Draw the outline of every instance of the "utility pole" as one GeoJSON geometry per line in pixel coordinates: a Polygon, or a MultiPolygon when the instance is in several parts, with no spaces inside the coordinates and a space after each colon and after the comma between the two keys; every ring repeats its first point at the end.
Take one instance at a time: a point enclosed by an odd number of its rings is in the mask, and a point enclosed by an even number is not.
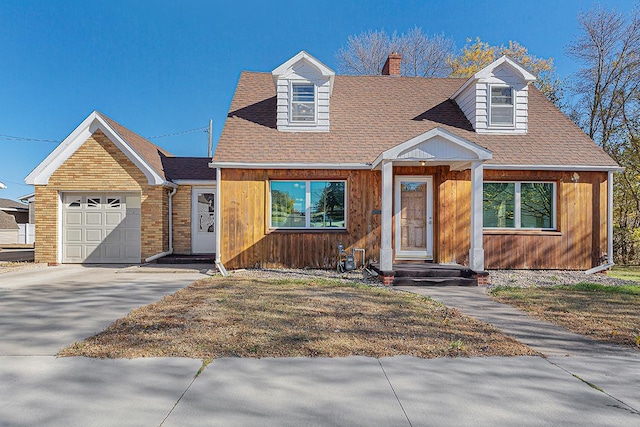
{"type": "Polygon", "coordinates": [[[212,131],[213,121],[211,118],[209,122],[208,133],[208,138],[209,136],[208,143],[208,157],[211,158],[212,158],[212,131]]]}

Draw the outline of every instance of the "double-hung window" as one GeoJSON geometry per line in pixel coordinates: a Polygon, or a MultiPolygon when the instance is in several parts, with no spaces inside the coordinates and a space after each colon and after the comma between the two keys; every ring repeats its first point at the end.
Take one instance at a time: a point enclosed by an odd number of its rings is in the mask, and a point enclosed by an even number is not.
{"type": "Polygon", "coordinates": [[[552,182],[485,182],[483,190],[483,224],[485,228],[524,229],[555,230],[556,226],[556,184],[552,182]]]}
{"type": "Polygon", "coordinates": [[[270,228],[314,229],[331,228],[346,228],[346,181],[270,181],[270,228]]]}
{"type": "Polygon", "coordinates": [[[514,124],[514,95],[512,87],[500,86],[491,86],[490,91],[490,126],[505,127],[512,127],[514,124]]]}
{"type": "Polygon", "coordinates": [[[315,88],[313,84],[301,83],[293,83],[292,86],[291,109],[291,122],[315,122],[316,118],[315,117],[316,106],[315,97],[315,88]]]}

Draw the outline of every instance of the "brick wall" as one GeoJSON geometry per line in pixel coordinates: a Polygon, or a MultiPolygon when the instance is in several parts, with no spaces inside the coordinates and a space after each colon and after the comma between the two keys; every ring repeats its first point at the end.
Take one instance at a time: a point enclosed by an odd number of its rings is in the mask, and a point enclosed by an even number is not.
{"type": "Polygon", "coordinates": [[[36,262],[56,263],[58,258],[58,220],[59,193],[67,191],[99,191],[106,192],[123,191],[138,192],[141,196],[142,207],[141,212],[141,260],[168,249],[167,190],[159,186],[149,186],[146,176],[101,131],[97,131],[70,157],[52,174],[47,185],[36,185],[35,212],[36,234],[35,257],[36,262]]]}
{"type": "Polygon", "coordinates": [[[192,254],[191,243],[191,195],[192,187],[184,185],[179,187],[172,199],[173,205],[173,239],[174,253],[178,254],[187,255],[192,254]]]}

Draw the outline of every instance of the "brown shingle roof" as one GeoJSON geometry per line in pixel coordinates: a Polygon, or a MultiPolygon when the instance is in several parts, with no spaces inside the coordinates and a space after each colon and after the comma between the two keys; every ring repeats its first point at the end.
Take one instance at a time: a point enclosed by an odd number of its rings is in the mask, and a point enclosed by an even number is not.
{"type": "Polygon", "coordinates": [[[476,133],[456,103],[448,98],[466,81],[462,79],[374,76],[336,76],[330,103],[330,132],[279,132],[276,128],[276,103],[275,90],[270,73],[242,72],[214,158],[215,162],[276,163],[371,163],[384,151],[436,127],[440,127],[492,151],[494,156],[487,164],[504,165],[571,165],[616,167],[616,163],[579,128],[532,86],[529,91],[529,126],[527,135],[497,135],[476,133]]]}
{"type": "Polygon", "coordinates": [[[1,230],[12,229],[19,229],[19,227],[16,221],[14,216],[6,213],[2,211],[0,211],[0,228],[1,230]]]}
{"type": "Polygon", "coordinates": [[[20,210],[24,211],[28,211],[28,205],[20,202],[15,201],[10,199],[0,198],[0,209],[7,208],[20,210]]]}
{"type": "Polygon", "coordinates": [[[216,171],[208,166],[208,165],[212,158],[206,157],[164,157],[163,162],[164,170],[167,178],[171,180],[216,180],[216,171]]]}
{"type": "Polygon", "coordinates": [[[101,113],[97,112],[113,129],[137,154],[141,156],[150,167],[153,168],[156,173],[166,178],[164,171],[162,160],[165,157],[172,157],[172,154],[165,150],[157,146],[143,137],[121,125],[108,117],[101,113]]]}

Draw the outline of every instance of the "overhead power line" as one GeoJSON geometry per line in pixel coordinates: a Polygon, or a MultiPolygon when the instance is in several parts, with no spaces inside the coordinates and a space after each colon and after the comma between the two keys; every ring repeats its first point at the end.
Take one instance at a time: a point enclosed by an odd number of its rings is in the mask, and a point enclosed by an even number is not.
{"type": "MultiPolygon", "coordinates": [[[[24,137],[2,134],[0,134],[0,140],[32,142],[60,143],[60,140],[47,139],[43,139],[24,137]]],[[[209,132],[209,127],[199,127],[201,128],[196,128],[173,133],[166,134],[146,137],[146,139],[155,139],[168,137],[197,132],[209,132]]]]}
{"type": "Polygon", "coordinates": [[[148,139],[155,139],[174,136],[179,135],[190,133],[199,132],[208,132],[208,127],[200,127],[202,128],[197,128],[183,131],[174,133],[155,136],[153,136],[145,137],[148,139]]]}
{"type": "Polygon", "coordinates": [[[59,140],[43,139],[31,138],[15,136],[0,134],[0,139],[5,140],[25,141],[32,142],[42,142],[55,143],[59,143],[60,141],[59,140]]]}

